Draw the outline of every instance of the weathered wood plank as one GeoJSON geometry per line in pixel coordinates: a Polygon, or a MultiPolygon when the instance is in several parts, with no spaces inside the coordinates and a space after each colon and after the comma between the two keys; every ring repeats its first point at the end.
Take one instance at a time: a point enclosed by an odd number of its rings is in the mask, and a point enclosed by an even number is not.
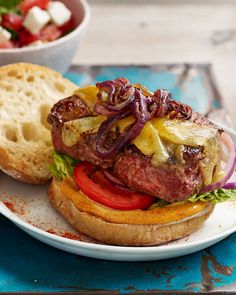
{"type": "Polygon", "coordinates": [[[208,62],[212,63],[218,84],[225,99],[225,104],[233,119],[234,125],[236,128],[236,119],[234,113],[236,106],[235,94],[236,58],[236,1],[230,1],[209,1],[130,1],[96,1],[91,1],[91,7],[92,15],[88,33],[81,45],[74,60],[75,64],[142,64],[186,62],[208,62]]]}

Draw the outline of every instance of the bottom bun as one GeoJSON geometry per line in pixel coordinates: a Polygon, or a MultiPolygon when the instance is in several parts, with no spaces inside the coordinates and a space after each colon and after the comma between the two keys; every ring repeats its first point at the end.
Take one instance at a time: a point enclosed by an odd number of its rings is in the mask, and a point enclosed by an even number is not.
{"type": "Polygon", "coordinates": [[[80,211],[67,196],[63,195],[60,189],[60,182],[54,179],[49,188],[48,195],[52,204],[68,221],[76,230],[102,242],[107,244],[133,246],[149,246],[162,244],[185,237],[199,229],[203,222],[207,219],[214,209],[214,205],[210,203],[201,211],[197,215],[191,216],[181,221],[158,225],[153,224],[149,225],[131,224],[120,224],[108,222],[101,218],[88,213],[80,211]]]}

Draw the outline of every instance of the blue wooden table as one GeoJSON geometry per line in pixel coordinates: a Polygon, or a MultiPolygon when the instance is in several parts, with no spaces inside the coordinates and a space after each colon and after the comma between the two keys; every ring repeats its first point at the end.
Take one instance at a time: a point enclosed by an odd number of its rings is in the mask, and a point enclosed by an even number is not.
{"type": "Polygon", "coordinates": [[[194,254],[179,258],[161,261],[145,262],[115,262],[92,259],[74,255],[55,249],[40,242],[32,238],[17,228],[5,218],[1,217],[0,222],[1,225],[0,230],[1,241],[0,246],[0,292],[11,292],[28,291],[35,292],[42,291],[47,292],[78,291],[86,293],[90,291],[107,294],[128,293],[133,293],[137,291],[146,291],[152,294],[152,290],[161,290],[159,294],[164,294],[164,290],[181,291],[180,294],[183,294],[183,290],[188,291],[231,290],[236,290],[236,234],[232,235],[223,241],[203,251],[194,254]]]}
{"type": "MultiPolygon", "coordinates": [[[[230,294],[236,294],[236,234],[232,235],[223,241],[203,251],[187,256],[169,260],[146,262],[114,262],[87,258],[63,252],[48,246],[28,236],[5,218],[0,216],[0,292],[78,292],[82,294],[188,294],[194,292],[209,292],[213,293],[226,292],[230,294]]],[[[110,79],[120,76],[125,76],[133,82],[142,82],[152,90],[161,87],[171,90],[176,98],[189,103],[195,109],[206,114],[211,108],[219,108],[222,104],[221,99],[207,65],[198,66],[186,65],[159,65],[150,67],[74,67],[65,75],[80,85],[91,83],[95,80],[101,81],[106,79],[110,79]]]]}

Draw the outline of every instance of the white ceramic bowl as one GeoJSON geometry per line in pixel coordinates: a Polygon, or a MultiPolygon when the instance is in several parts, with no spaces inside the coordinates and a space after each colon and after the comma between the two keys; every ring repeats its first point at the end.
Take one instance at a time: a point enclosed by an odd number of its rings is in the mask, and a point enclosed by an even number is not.
{"type": "Polygon", "coordinates": [[[0,49],[0,66],[12,63],[20,62],[24,62],[33,63],[50,67],[62,73],[63,73],[68,69],[75,54],[79,44],[82,38],[85,33],[90,17],[90,10],[86,0],[60,0],[71,10],[77,27],[72,32],[65,36],[54,41],[50,42],[46,44],[36,46],[19,48],[7,49],[0,49]]]}

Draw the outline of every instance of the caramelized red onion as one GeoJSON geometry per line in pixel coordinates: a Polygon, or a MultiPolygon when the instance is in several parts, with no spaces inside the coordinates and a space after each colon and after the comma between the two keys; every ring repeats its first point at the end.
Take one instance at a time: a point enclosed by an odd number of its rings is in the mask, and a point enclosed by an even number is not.
{"type": "Polygon", "coordinates": [[[129,86],[123,94],[122,97],[122,102],[118,103],[120,104],[114,105],[106,104],[107,109],[111,110],[112,111],[120,111],[126,109],[133,101],[135,97],[135,88],[133,86],[129,86]]]}
{"type": "Polygon", "coordinates": [[[120,113],[109,118],[102,123],[97,133],[96,146],[96,153],[99,157],[104,158],[109,158],[115,153],[119,152],[123,147],[129,143],[138,136],[146,122],[148,121],[149,117],[149,113],[148,113],[146,100],[144,95],[142,95],[140,91],[136,90],[136,97],[134,101],[133,108],[133,114],[136,120],[136,121],[125,128],[125,129],[114,142],[112,145],[108,146],[109,144],[107,140],[110,131],[114,125],[118,120],[123,118],[131,114],[131,111],[129,110],[124,113],[120,113]]]}
{"type": "Polygon", "coordinates": [[[187,120],[191,118],[192,114],[192,111],[190,107],[189,106],[182,103],[180,103],[176,101],[172,100],[173,101],[169,101],[168,108],[169,113],[168,115],[170,119],[180,118],[183,119],[187,120]]]}
{"type": "Polygon", "coordinates": [[[176,118],[189,119],[192,114],[191,108],[179,102],[171,100],[170,93],[164,90],[157,90],[154,95],[142,89],[142,87],[136,87],[130,84],[128,80],[123,78],[119,78],[112,81],[107,81],[95,84],[99,91],[97,95],[98,101],[94,106],[94,110],[96,113],[104,115],[108,117],[101,125],[97,133],[96,152],[97,156],[104,158],[108,158],[114,154],[119,152],[122,148],[138,136],[147,121],[154,117],[163,117],[167,114],[171,119],[176,118]],[[133,115],[135,122],[126,127],[124,131],[120,134],[117,137],[113,142],[109,142],[109,135],[111,130],[115,125],[117,121],[129,115],[133,115]]]}
{"type": "Polygon", "coordinates": [[[94,108],[93,108],[95,112],[101,115],[107,116],[111,116],[116,114],[116,112],[112,111],[109,110],[102,105],[98,103],[95,103],[94,108]]]}
{"type": "Polygon", "coordinates": [[[102,171],[104,175],[108,180],[114,184],[121,186],[125,186],[125,184],[124,184],[115,176],[113,172],[106,169],[102,170],[102,171]]]}
{"type": "Polygon", "coordinates": [[[114,186],[120,189],[122,189],[126,191],[133,192],[135,191],[129,188],[116,177],[113,172],[105,169],[103,170],[102,171],[103,175],[112,183],[113,183],[114,186]]]}
{"type": "Polygon", "coordinates": [[[222,187],[225,189],[236,189],[236,182],[229,182],[231,183],[227,183],[222,187]]]}
{"type": "Polygon", "coordinates": [[[129,81],[127,79],[123,78],[119,78],[112,81],[107,81],[95,84],[99,88],[99,92],[97,96],[98,98],[98,103],[96,103],[102,105],[109,111],[113,111],[117,112],[122,110],[128,106],[132,101],[134,98],[134,92],[135,90],[133,86],[129,85],[129,81]]]}
{"type": "Polygon", "coordinates": [[[153,101],[152,101],[154,109],[155,107],[154,117],[164,117],[166,113],[168,110],[168,104],[170,97],[170,93],[167,91],[160,89],[158,89],[154,94],[153,101]]]}
{"type": "Polygon", "coordinates": [[[231,138],[227,133],[222,133],[221,135],[221,139],[223,143],[224,143],[228,150],[229,156],[228,161],[224,169],[225,173],[225,175],[222,180],[219,181],[215,183],[206,186],[199,192],[202,193],[209,192],[215,190],[219,188],[230,188],[230,182],[228,185],[226,184],[234,172],[236,167],[236,154],[235,147],[234,143],[231,138]]]}

